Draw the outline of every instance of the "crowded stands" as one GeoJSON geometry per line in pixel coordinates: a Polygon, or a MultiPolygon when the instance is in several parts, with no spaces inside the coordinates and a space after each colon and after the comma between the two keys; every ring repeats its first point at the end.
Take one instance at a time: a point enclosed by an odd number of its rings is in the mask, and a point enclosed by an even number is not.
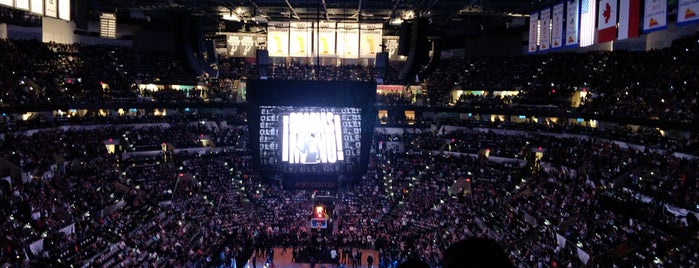
{"type": "MultiPolygon", "coordinates": [[[[670,137],[653,127],[631,128],[623,124],[601,129],[560,122],[538,123],[420,115],[419,125],[409,125],[405,119],[388,115],[386,126],[376,125],[368,171],[359,178],[344,179],[335,190],[289,189],[280,178],[264,178],[253,167],[245,109],[190,112],[189,108],[163,115],[146,113],[25,118],[3,113],[0,141],[0,263],[10,267],[54,266],[137,267],[241,267],[251,258],[265,258],[273,263],[276,248],[288,249],[296,262],[366,263],[359,248],[379,251],[378,267],[389,267],[416,258],[432,267],[441,267],[446,248],[469,237],[485,237],[498,242],[516,267],[610,267],[614,266],[695,267],[699,264],[698,240],[699,165],[696,129],[689,129],[687,138],[670,137]],[[333,197],[334,207],[327,232],[311,229],[308,216],[320,195],[333,197]],[[330,249],[340,253],[338,259],[330,255],[330,249]],[[110,152],[108,144],[120,147],[110,152]]],[[[568,53],[502,58],[446,58],[425,81],[426,96],[378,95],[377,106],[412,107],[421,102],[424,108],[492,109],[496,110],[572,112],[678,123],[696,124],[698,35],[678,39],[670,48],[645,52],[628,51],[568,53]],[[522,92],[511,96],[463,94],[456,99],[449,98],[455,90],[522,92]],[[574,92],[584,89],[590,94],[576,108],[569,105],[574,92]]],[[[0,108],[25,109],[50,104],[73,105],[113,105],[143,103],[164,105],[213,103],[238,104],[229,89],[235,81],[260,78],[257,66],[242,59],[224,58],[219,61],[220,77],[200,81],[171,55],[110,46],[71,45],[0,39],[0,108]],[[207,87],[185,92],[175,87],[144,90],[137,85],[150,83],[195,85],[201,83],[207,87]]],[[[296,80],[375,81],[374,67],[357,65],[327,66],[289,63],[270,65],[267,79],[296,80]]],[[[388,70],[386,82],[398,84],[395,65],[388,70]]]]}

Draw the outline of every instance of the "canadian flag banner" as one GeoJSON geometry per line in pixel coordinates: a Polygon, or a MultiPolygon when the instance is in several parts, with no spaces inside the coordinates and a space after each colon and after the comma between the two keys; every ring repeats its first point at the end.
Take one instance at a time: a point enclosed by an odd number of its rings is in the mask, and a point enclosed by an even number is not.
{"type": "Polygon", "coordinates": [[[667,0],[645,0],[643,32],[646,33],[663,29],[667,27],[667,0]]]}
{"type": "Polygon", "coordinates": [[[617,4],[616,0],[600,0],[599,5],[598,24],[598,32],[597,43],[602,43],[612,41],[616,38],[617,8],[617,4]]]}
{"type": "Polygon", "coordinates": [[[678,4],[677,19],[677,25],[685,25],[699,22],[699,0],[679,0],[678,4]]]}
{"type": "Polygon", "coordinates": [[[579,5],[578,0],[567,0],[566,3],[566,25],[565,30],[566,34],[565,45],[568,46],[574,46],[578,44],[579,18],[579,5]]]}
{"type": "Polygon", "coordinates": [[[540,11],[540,27],[539,32],[540,30],[539,50],[542,51],[550,49],[550,34],[551,30],[550,25],[551,8],[547,8],[540,11]]]}
{"type": "Polygon", "coordinates": [[[620,0],[619,15],[619,22],[618,39],[621,40],[629,38],[637,37],[639,34],[640,10],[640,0],[620,0]]]}
{"type": "Polygon", "coordinates": [[[564,9],[563,2],[553,6],[552,13],[552,21],[551,44],[551,48],[557,48],[562,47],[563,43],[563,21],[564,9]]]}
{"type": "Polygon", "coordinates": [[[539,24],[538,16],[538,12],[533,12],[530,16],[529,38],[528,53],[532,53],[537,51],[538,33],[539,28],[538,22],[539,24]]]}

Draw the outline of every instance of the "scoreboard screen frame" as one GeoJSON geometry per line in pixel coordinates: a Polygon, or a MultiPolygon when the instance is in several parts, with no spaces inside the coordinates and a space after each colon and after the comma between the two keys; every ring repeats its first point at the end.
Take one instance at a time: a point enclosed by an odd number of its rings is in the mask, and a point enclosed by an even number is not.
{"type": "Polygon", "coordinates": [[[254,168],[263,176],[287,175],[308,178],[322,176],[338,177],[336,175],[361,176],[367,169],[375,119],[376,82],[287,80],[248,80],[247,85],[247,99],[248,103],[247,116],[251,149],[254,168]],[[309,139],[318,139],[327,147],[317,147],[326,152],[314,160],[310,159],[301,161],[298,156],[304,149],[302,144],[309,139]],[[294,130],[290,130],[291,124],[295,124],[294,130]],[[295,160],[290,160],[291,156],[296,156],[295,160]],[[326,150],[330,149],[336,154],[326,150]]]}

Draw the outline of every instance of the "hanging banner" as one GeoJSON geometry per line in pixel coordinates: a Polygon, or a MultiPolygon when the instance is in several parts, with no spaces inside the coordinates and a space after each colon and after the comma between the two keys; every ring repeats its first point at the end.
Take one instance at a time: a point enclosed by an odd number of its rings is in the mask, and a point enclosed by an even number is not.
{"type": "Polygon", "coordinates": [[[268,32],[267,45],[268,55],[271,57],[285,57],[289,55],[289,22],[268,22],[268,32]]]}
{"type": "Polygon", "coordinates": [[[563,43],[563,23],[564,9],[563,2],[560,2],[553,7],[552,12],[551,48],[558,48],[562,47],[563,43]]]}
{"type": "Polygon", "coordinates": [[[70,6],[71,8],[71,0],[58,0],[58,17],[63,20],[70,21],[71,11],[70,6]]]}
{"type": "Polygon", "coordinates": [[[57,0],[45,0],[45,16],[50,17],[57,18],[58,16],[58,8],[57,0]]]}
{"type": "Polygon", "coordinates": [[[578,42],[579,24],[579,4],[578,0],[567,0],[566,3],[566,25],[565,30],[566,34],[565,43],[566,46],[577,46],[578,42]]]}
{"type": "Polygon", "coordinates": [[[9,7],[13,7],[14,3],[13,0],[0,0],[0,5],[4,5],[9,7]]]}
{"type": "Polygon", "coordinates": [[[595,40],[595,36],[596,30],[595,26],[596,18],[596,4],[595,0],[581,0],[580,5],[580,26],[579,43],[580,47],[585,47],[593,45],[595,40]]]}
{"type": "Polygon", "coordinates": [[[307,57],[311,56],[312,48],[312,42],[313,22],[299,22],[293,21],[290,22],[289,47],[289,56],[294,57],[307,57]]]}
{"type": "Polygon", "coordinates": [[[233,33],[227,36],[227,49],[229,57],[239,57],[252,58],[256,57],[256,50],[260,48],[260,44],[262,44],[266,42],[265,36],[257,34],[249,33],[233,33]]]}
{"type": "Polygon", "coordinates": [[[659,30],[665,29],[667,26],[667,0],[646,0],[645,2],[644,15],[643,32],[646,33],[659,30]]]}
{"type": "Polygon", "coordinates": [[[15,0],[15,8],[17,9],[24,10],[28,10],[30,9],[29,0],[15,0]]]}
{"type": "Polygon", "coordinates": [[[539,30],[540,35],[539,46],[539,50],[542,51],[548,50],[550,47],[550,34],[551,30],[550,25],[551,8],[546,8],[541,11],[539,19],[540,23],[539,30]]]}
{"type": "Polygon", "coordinates": [[[360,24],[360,36],[361,40],[359,49],[360,51],[360,58],[369,58],[373,59],[376,57],[376,53],[381,52],[382,30],[382,24],[360,24]]]}
{"type": "Polygon", "coordinates": [[[337,23],[337,56],[341,58],[358,58],[359,54],[359,23],[337,23]]]}
{"type": "Polygon", "coordinates": [[[619,24],[617,40],[621,40],[636,37],[639,35],[640,13],[640,0],[621,0],[619,8],[619,24]]]}
{"type": "Polygon", "coordinates": [[[679,0],[678,4],[677,21],[677,25],[682,26],[694,23],[699,22],[699,0],[679,0]]]}
{"type": "Polygon", "coordinates": [[[616,37],[617,11],[617,0],[600,0],[599,4],[598,25],[598,43],[603,43],[613,41],[616,37]]]}
{"type": "Polygon", "coordinates": [[[530,18],[529,34],[528,51],[529,53],[533,53],[537,51],[538,31],[538,26],[539,22],[538,17],[538,12],[533,12],[535,13],[531,13],[530,18]]]}
{"type": "Polygon", "coordinates": [[[383,36],[383,43],[385,44],[386,48],[386,52],[388,53],[389,61],[396,61],[405,60],[405,57],[403,58],[402,59],[398,53],[399,36],[383,36]]]}
{"type": "Polygon", "coordinates": [[[32,2],[31,0],[30,11],[33,13],[43,15],[44,12],[43,3],[44,0],[33,0],[32,2]]]}
{"type": "Polygon", "coordinates": [[[319,26],[318,33],[317,48],[314,50],[316,55],[323,57],[335,57],[336,31],[336,23],[327,21],[320,21],[319,26]]]}

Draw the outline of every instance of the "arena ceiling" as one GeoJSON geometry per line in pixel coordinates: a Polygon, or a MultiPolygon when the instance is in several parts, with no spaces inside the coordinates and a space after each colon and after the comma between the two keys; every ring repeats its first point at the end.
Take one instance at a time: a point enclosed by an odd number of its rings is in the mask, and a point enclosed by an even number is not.
{"type": "Polygon", "coordinates": [[[270,21],[317,21],[321,20],[343,22],[382,23],[389,34],[398,28],[402,19],[418,16],[430,18],[430,33],[453,36],[475,34],[489,31],[524,27],[527,14],[536,6],[541,5],[542,0],[91,0],[91,11],[112,11],[116,10],[127,11],[133,15],[151,18],[162,16],[169,11],[182,10],[211,18],[215,21],[225,19],[224,23],[239,25],[241,29],[264,29],[265,24],[270,21]]]}

